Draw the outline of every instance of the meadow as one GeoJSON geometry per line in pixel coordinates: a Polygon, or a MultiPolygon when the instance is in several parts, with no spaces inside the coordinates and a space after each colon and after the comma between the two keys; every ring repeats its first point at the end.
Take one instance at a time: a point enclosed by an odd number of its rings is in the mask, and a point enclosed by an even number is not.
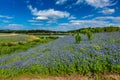
{"type": "Polygon", "coordinates": [[[87,36],[84,34],[82,34],[82,39],[79,43],[75,43],[75,36],[73,35],[69,35],[47,43],[39,45],[35,47],[31,48],[26,51],[11,53],[13,54],[1,55],[0,58],[0,75],[1,79],[4,78],[8,78],[22,75],[31,74],[39,75],[43,76],[44,75],[48,76],[63,75],[71,75],[75,73],[80,74],[86,76],[91,76],[95,77],[96,74],[120,74],[120,32],[103,32],[101,33],[94,33],[93,35],[93,39],[89,40],[87,36]]]}
{"type": "Polygon", "coordinates": [[[57,39],[57,37],[43,37],[31,35],[21,34],[15,34],[11,33],[13,34],[8,34],[0,33],[0,55],[11,54],[11,53],[23,51],[35,46],[38,45],[48,42],[52,40],[57,39]]]}

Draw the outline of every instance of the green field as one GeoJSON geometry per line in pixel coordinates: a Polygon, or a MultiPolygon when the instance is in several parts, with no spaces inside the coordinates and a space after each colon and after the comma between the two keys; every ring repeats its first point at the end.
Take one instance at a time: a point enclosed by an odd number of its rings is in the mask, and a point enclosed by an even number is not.
{"type": "Polygon", "coordinates": [[[5,34],[1,33],[0,36],[0,55],[9,54],[14,53],[12,52],[17,52],[27,50],[27,49],[35,46],[38,45],[51,41],[57,38],[58,37],[43,37],[30,35],[22,34],[5,34]]]}

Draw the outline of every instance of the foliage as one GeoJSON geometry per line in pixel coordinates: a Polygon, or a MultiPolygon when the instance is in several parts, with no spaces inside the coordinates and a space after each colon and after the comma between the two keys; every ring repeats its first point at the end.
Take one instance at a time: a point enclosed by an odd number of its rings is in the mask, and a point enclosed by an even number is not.
{"type": "Polygon", "coordinates": [[[93,33],[106,32],[113,32],[120,31],[120,27],[110,26],[106,27],[102,27],[90,28],[91,27],[87,28],[84,28],[76,30],[71,31],[67,31],[70,33],[75,33],[77,32],[84,33],[85,35],[86,31],[89,31],[93,33]]]}
{"type": "Polygon", "coordinates": [[[89,40],[92,40],[93,36],[92,32],[88,31],[86,33],[89,40]]]}
{"type": "Polygon", "coordinates": [[[80,43],[80,42],[82,39],[82,37],[80,33],[76,33],[75,36],[75,43],[80,43]]]}

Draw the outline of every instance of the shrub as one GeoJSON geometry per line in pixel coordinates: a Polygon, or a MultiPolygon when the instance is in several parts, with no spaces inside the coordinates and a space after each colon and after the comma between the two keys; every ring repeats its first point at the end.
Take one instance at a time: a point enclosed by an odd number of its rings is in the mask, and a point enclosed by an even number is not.
{"type": "Polygon", "coordinates": [[[80,42],[82,39],[82,37],[80,33],[76,33],[75,36],[75,43],[80,43],[80,42]]]}
{"type": "Polygon", "coordinates": [[[89,40],[92,40],[93,39],[93,35],[91,31],[87,31],[86,33],[89,40]]]}

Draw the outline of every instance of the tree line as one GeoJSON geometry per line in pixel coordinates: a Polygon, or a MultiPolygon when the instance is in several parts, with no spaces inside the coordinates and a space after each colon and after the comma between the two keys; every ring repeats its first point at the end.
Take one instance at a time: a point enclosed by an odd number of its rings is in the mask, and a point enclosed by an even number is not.
{"type": "Polygon", "coordinates": [[[86,28],[82,28],[77,30],[65,31],[67,32],[61,31],[57,31],[43,30],[0,30],[0,33],[20,33],[25,34],[23,33],[28,34],[33,34],[31,33],[36,34],[64,34],[68,33],[66,34],[79,32],[82,33],[86,33],[86,31],[89,31],[93,33],[104,32],[112,32],[119,31],[120,33],[120,27],[110,26],[107,27],[102,27],[90,28],[92,27],[86,28]]]}
{"type": "Polygon", "coordinates": [[[76,30],[68,31],[70,33],[77,33],[75,32],[86,33],[88,31],[92,32],[93,33],[106,32],[116,32],[116,31],[120,32],[120,27],[109,26],[107,27],[98,27],[94,28],[88,27],[90,28],[84,28],[76,30]]]}

